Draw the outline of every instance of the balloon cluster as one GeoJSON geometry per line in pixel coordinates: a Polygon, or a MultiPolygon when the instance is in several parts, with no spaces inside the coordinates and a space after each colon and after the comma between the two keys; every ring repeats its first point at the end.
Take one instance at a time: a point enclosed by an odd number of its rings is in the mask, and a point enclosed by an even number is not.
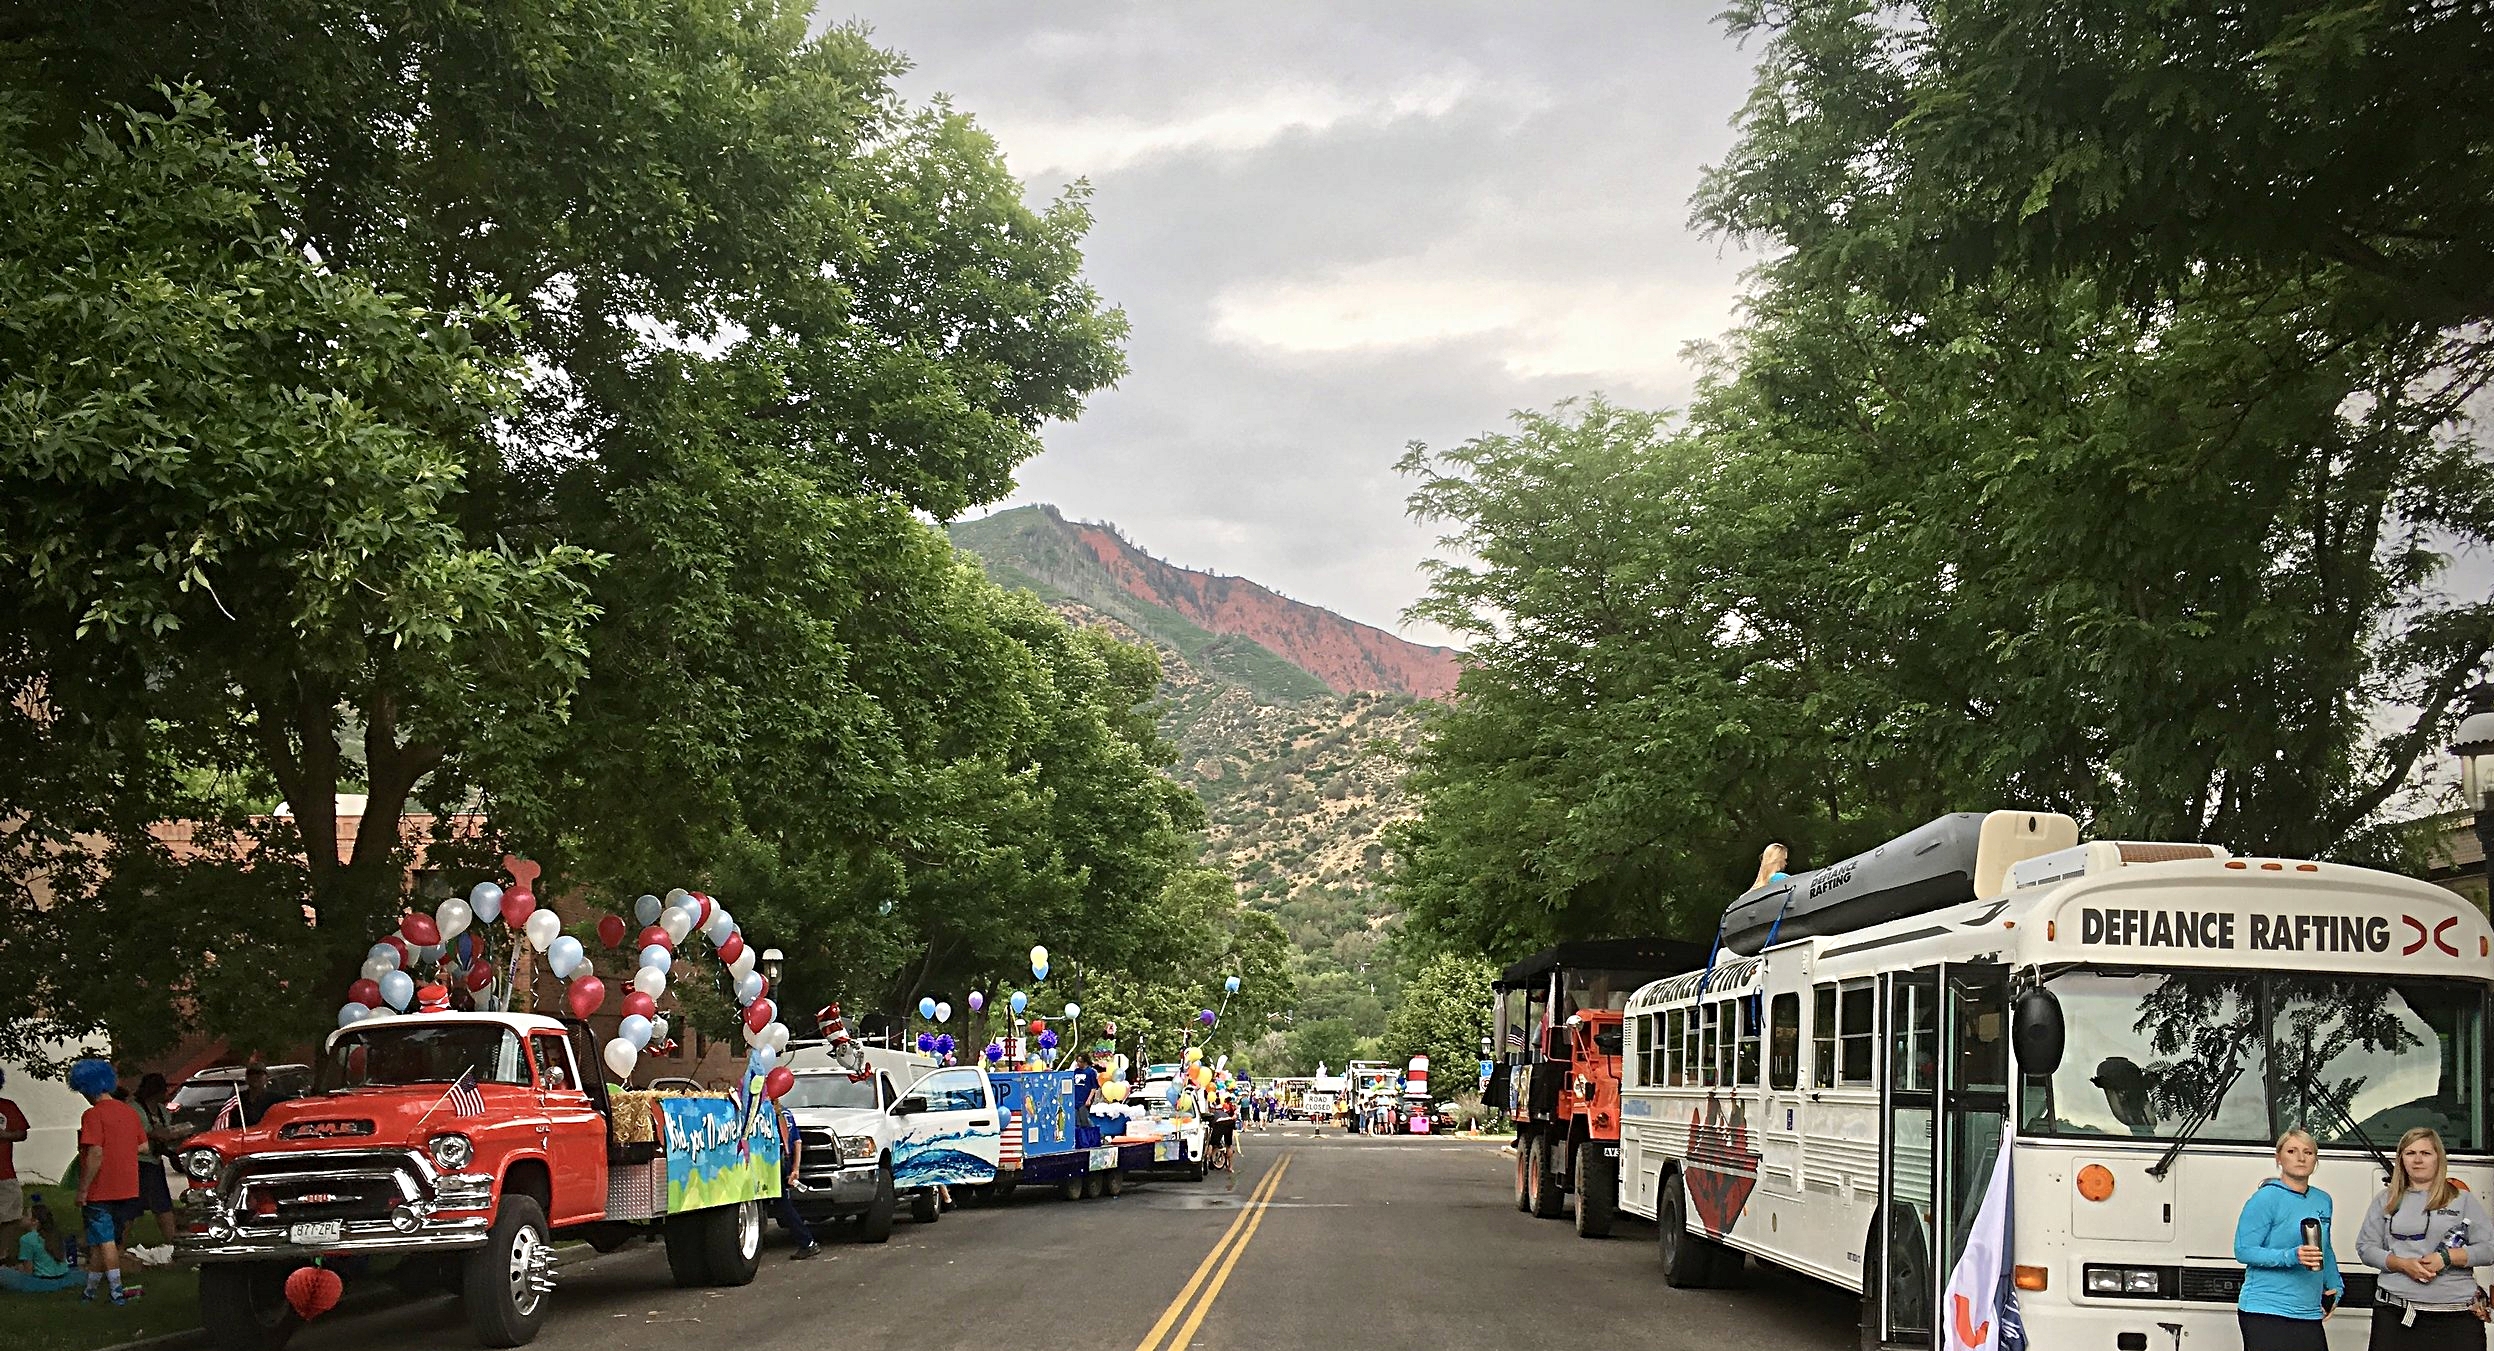
{"type": "MultiPolygon", "coordinates": [[[[599,938],[609,947],[634,952],[635,965],[617,1037],[608,1042],[601,1053],[609,1070],[628,1078],[640,1053],[654,1041],[665,1044],[666,1020],[656,1014],[656,999],[665,992],[680,950],[696,933],[709,942],[729,977],[753,1071],[762,1076],[766,1095],[776,1098],[793,1086],[793,1075],[777,1064],[791,1037],[775,1002],[768,997],[769,979],[755,969],[758,954],[746,942],[734,917],[710,896],[677,888],[662,898],[646,894],[636,899],[633,918],[643,926],[636,935],[620,917],[608,916],[599,923],[599,938]]],[[[573,980],[569,996],[576,1014],[584,1018],[603,1003],[604,987],[592,976],[573,980]]],[[[554,943],[574,945],[561,961],[548,952],[559,976],[567,959],[586,967],[586,958],[577,953],[577,939],[559,938],[554,943]]]]}
{"type": "Polygon", "coordinates": [[[478,884],[465,899],[454,897],[441,901],[431,916],[411,910],[402,916],[395,929],[370,947],[337,1015],[337,1026],[346,1027],[370,1018],[415,1011],[441,1011],[449,1008],[449,985],[458,984],[482,1007],[498,1008],[508,996],[507,982],[499,992],[488,990],[496,983],[498,971],[489,954],[489,926],[499,919],[535,933],[539,914],[549,929],[560,929],[551,911],[537,911],[530,884],[536,866],[512,859],[516,881],[509,891],[493,881],[478,884]],[[432,979],[420,984],[418,976],[430,974],[432,979]]]}

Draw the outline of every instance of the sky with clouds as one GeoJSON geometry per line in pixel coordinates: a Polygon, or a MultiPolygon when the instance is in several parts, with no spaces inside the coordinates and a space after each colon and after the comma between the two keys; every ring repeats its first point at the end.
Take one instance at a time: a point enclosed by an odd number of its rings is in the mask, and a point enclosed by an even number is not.
{"type": "Polygon", "coordinates": [[[1074,423],[1047,430],[1047,451],[1022,469],[1016,502],[1051,502],[1075,517],[1113,521],[1140,545],[1178,564],[1249,577],[1292,596],[1429,642],[1443,635],[1398,619],[1418,591],[1432,532],[1406,518],[1394,462],[1411,439],[1442,446],[1499,426],[1509,412],[1597,389],[1629,403],[1676,405],[1693,383],[1682,347],[1728,328],[1745,256],[1689,227],[1688,202],[1705,166],[1724,155],[1752,60],[1713,23],[1714,3],[1254,5],[1228,6],[830,0],[818,21],[859,20],[917,64],[900,86],[915,101],[945,93],[997,137],[1010,167],[1037,199],[1088,178],[1098,223],[1086,249],[1092,281],[1131,317],[1130,373],[1074,423]]]}

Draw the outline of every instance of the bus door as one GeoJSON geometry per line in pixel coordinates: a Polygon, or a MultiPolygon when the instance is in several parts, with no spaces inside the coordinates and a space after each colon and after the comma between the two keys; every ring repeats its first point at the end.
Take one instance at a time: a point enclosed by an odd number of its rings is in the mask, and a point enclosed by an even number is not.
{"type": "Polygon", "coordinates": [[[1883,1039],[1888,1056],[1884,1085],[1879,1276],[1883,1338],[1894,1343],[1929,1347],[1937,1342],[1934,1315],[1945,1278],[1965,1249],[1999,1152],[2007,1117],[2009,1069],[2007,967],[1988,963],[1948,965],[1886,976],[1883,1039]]]}

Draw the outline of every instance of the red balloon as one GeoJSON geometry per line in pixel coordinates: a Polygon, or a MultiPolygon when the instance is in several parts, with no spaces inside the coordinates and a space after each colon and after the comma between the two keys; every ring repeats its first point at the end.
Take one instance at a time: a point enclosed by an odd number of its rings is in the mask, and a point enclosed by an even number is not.
{"type": "Polygon", "coordinates": [[[441,937],[438,926],[432,918],[411,911],[403,917],[399,926],[399,932],[406,942],[417,947],[429,947],[441,943],[441,937]]]}
{"type": "Polygon", "coordinates": [[[621,1007],[622,1016],[640,1015],[646,1017],[654,1017],[656,1013],[656,1003],[653,997],[637,989],[633,989],[624,995],[621,1007]]]}
{"type": "Polygon", "coordinates": [[[705,893],[691,893],[691,898],[697,902],[694,928],[698,930],[706,924],[714,908],[712,900],[705,893]]]}
{"type": "Polygon", "coordinates": [[[514,931],[523,929],[528,918],[536,907],[536,899],[532,890],[525,886],[518,886],[506,892],[503,898],[501,913],[504,922],[514,931]]]}
{"type": "Polygon", "coordinates": [[[621,944],[627,933],[627,926],[619,916],[607,915],[598,920],[597,931],[600,940],[605,947],[612,949],[621,944]]]}
{"type": "Polygon", "coordinates": [[[793,1088],[794,1080],[793,1074],[787,1066],[778,1066],[769,1071],[764,1080],[764,1093],[770,1098],[776,1100],[781,1098],[793,1088]]]}
{"type": "Polygon", "coordinates": [[[406,970],[413,962],[413,948],[395,931],[379,940],[379,944],[390,946],[398,953],[400,970],[406,970]]]}
{"type": "Polygon", "coordinates": [[[756,996],[756,1002],[761,1001],[771,988],[771,984],[767,976],[759,976],[760,987],[756,996]]]}
{"type": "Polygon", "coordinates": [[[660,946],[672,953],[676,946],[674,941],[662,927],[653,924],[643,929],[633,945],[636,951],[652,945],[660,946]]]}
{"type": "Polygon", "coordinates": [[[466,988],[472,992],[482,990],[494,980],[495,972],[491,962],[480,957],[468,968],[464,981],[466,988]]]}
{"type": "Polygon", "coordinates": [[[368,1007],[378,1007],[382,1000],[377,982],[370,979],[358,979],[349,986],[348,997],[350,1001],[368,1007]]]}
{"type": "Polygon", "coordinates": [[[284,1282],[283,1292],[287,1302],[299,1317],[307,1321],[313,1319],[335,1307],[341,1298],[343,1283],[336,1271],[324,1267],[306,1266],[293,1271],[284,1282]]]}
{"type": "Polygon", "coordinates": [[[758,1033],[771,1022],[774,1016],[773,1006],[769,1000],[758,998],[744,1008],[743,1021],[750,1030],[758,1033]]]}
{"type": "Polygon", "coordinates": [[[581,976],[570,981],[567,991],[568,1004],[574,1016],[586,1020],[602,1006],[605,995],[604,983],[595,976],[581,976]]]}
{"type": "Polygon", "coordinates": [[[732,932],[727,940],[717,946],[717,953],[722,963],[733,963],[746,948],[740,932],[732,932]]]}
{"type": "Polygon", "coordinates": [[[1044,1021],[1035,1017],[1029,1024],[1029,1032],[1035,1036],[1041,1034],[1046,1030],[1044,1021]]]}

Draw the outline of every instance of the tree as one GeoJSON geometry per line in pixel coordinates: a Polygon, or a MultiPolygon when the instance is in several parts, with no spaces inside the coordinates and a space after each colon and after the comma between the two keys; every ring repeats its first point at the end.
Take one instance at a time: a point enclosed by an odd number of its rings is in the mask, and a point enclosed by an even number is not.
{"type": "Polygon", "coordinates": [[[1296,1026],[1288,1035],[1285,1061],[1290,1075],[1312,1075],[1321,1065],[1331,1074],[1340,1074],[1355,1052],[1356,1038],[1348,1021],[1343,1019],[1321,1019],[1296,1026]]]}
{"type": "Polygon", "coordinates": [[[1401,1061],[1420,1055],[1429,1056],[1432,1094],[1447,1095],[1474,1087],[1483,1038],[1490,1032],[1490,984],[1497,972],[1488,962],[1442,953],[1428,961],[1404,987],[1402,997],[1387,1030],[1384,1043],[1389,1059],[1401,1061]]]}

